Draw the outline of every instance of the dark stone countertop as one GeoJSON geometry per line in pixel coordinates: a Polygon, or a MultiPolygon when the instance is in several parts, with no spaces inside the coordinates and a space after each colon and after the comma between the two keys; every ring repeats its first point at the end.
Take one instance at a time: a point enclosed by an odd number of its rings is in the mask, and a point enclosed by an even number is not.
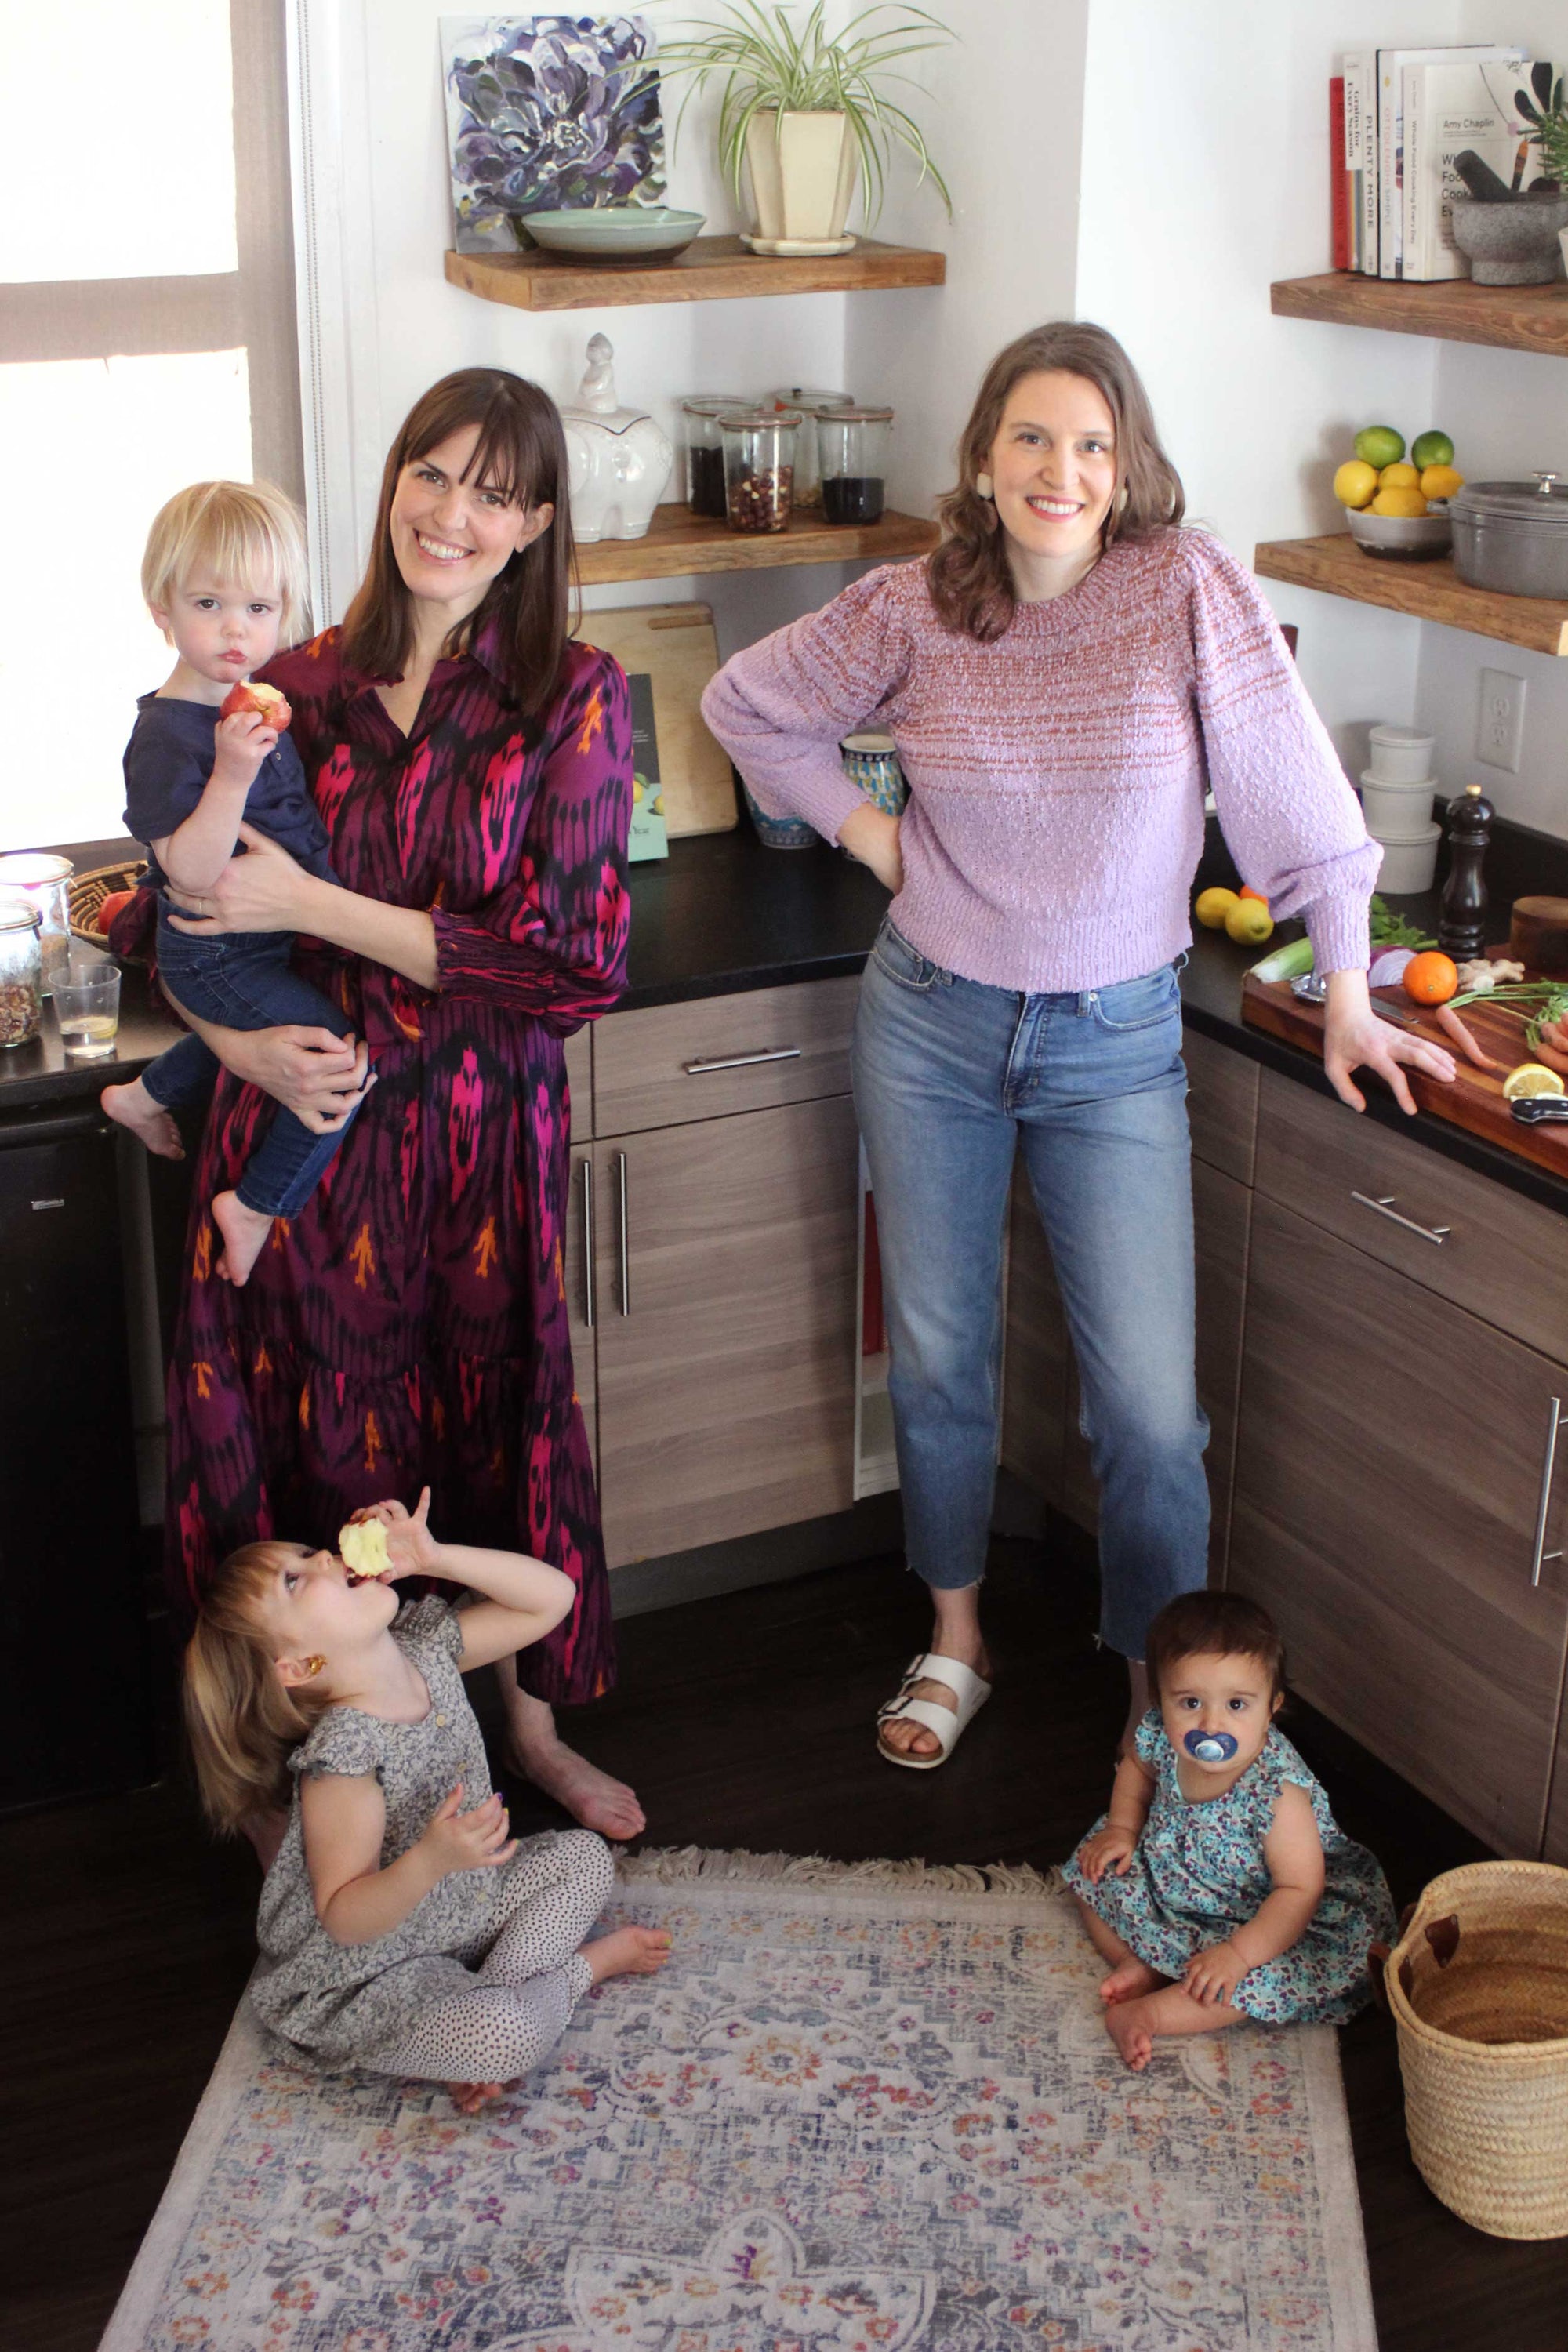
{"type": "MultiPolygon", "coordinates": [[[[668,859],[631,868],[632,928],[627,988],[619,1011],[856,972],[862,968],[887,901],[870,874],[826,845],[802,851],[766,850],[744,822],[732,832],[678,841],[668,859]]],[[[104,1084],[133,1075],[179,1034],[150,1000],[146,975],[132,967],[125,971],[118,1056],[96,1065],[66,1064],[49,1007],[40,1041],[0,1054],[0,1126],[45,1108],[86,1104],[104,1084]]],[[[1242,1023],[1240,1011],[1242,974],[1256,957],[1219,934],[1199,931],[1182,979],[1184,1014],[1192,1028],[1328,1097],[1332,1093],[1316,1059],[1242,1023]]],[[[1568,1213],[1568,1140],[1562,1180],[1427,1114],[1407,1118],[1375,1081],[1369,1086],[1367,1116],[1559,1212],[1568,1213]]],[[[1568,893],[1568,843],[1500,824],[1487,866],[1497,936],[1505,937],[1512,898],[1529,889],[1568,893]]],[[[1236,878],[1214,825],[1195,887],[1236,878]]],[[[1436,893],[1398,902],[1412,920],[1436,930],[1436,893]]],[[[104,864],[114,845],[67,845],[83,869],[89,847],[104,864]]]]}

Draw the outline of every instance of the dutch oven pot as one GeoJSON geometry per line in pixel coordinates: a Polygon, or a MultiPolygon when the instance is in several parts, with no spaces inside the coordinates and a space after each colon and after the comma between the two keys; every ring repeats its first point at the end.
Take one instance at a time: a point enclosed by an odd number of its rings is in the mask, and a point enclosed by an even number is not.
{"type": "Polygon", "coordinates": [[[1476,587],[1511,594],[1568,600],[1568,486],[1553,473],[1542,472],[1531,481],[1468,483],[1449,501],[1455,572],[1460,580],[1476,587]]]}

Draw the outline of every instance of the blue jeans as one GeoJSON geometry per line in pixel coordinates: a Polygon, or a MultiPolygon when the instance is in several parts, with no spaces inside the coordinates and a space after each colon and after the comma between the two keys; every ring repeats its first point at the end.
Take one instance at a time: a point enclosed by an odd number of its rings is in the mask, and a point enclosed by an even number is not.
{"type": "MultiPolygon", "coordinates": [[[[233,934],[207,940],[179,932],[167,921],[165,904],[160,899],[156,950],[161,976],[178,1003],[197,1017],[244,1032],[292,1024],[327,1028],[342,1038],[353,1026],[342,1010],[292,970],[289,960],[295,940],[292,933],[233,934]]],[[[279,1105],[236,1188],[242,1204],[263,1215],[289,1218],[300,1213],[340,1147],[351,1120],[335,1132],[318,1135],[279,1105]]],[[[142,1080],[155,1101],[165,1108],[202,1099],[212,1091],[220,1065],[206,1045],[195,1034],[184,1036],[144,1070],[142,1080]]]]}
{"type": "Polygon", "coordinates": [[[886,920],[864,973],[854,1044],[854,1093],[876,1203],[891,1359],[890,1387],[910,1565],[932,1587],[973,1586],[984,1575],[997,1454],[1002,1242],[1016,1150],[1019,1143],[1048,1244],[1079,1367],[1082,1423],[1100,1494],[1101,1636],[1112,1649],[1141,1661],[1149,1622],[1171,1598],[1205,1584],[1209,1505],[1202,1456],[1209,1430],[1195,1398],[1194,1239],[1179,993],[1173,967],[1104,989],[1061,994],[1022,994],[967,981],[930,962],[886,920]]]}

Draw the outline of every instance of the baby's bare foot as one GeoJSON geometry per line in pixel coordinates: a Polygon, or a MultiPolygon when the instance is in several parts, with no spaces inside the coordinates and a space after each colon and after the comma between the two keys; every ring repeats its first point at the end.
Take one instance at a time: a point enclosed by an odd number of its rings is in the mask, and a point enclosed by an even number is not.
{"type": "Polygon", "coordinates": [[[178,1128],[172,1115],[153,1099],[139,1078],[128,1084],[104,1089],[100,1097],[100,1107],[106,1116],[132,1133],[151,1152],[174,1160],[183,1160],[185,1155],[178,1128]]]}
{"type": "Polygon", "coordinates": [[[1141,1996],[1109,2004],[1105,2012],[1106,2027],[1129,2069],[1137,2073],[1146,2068],[1152,2054],[1153,2038],[1150,2021],[1149,1997],[1141,1996]]]}
{"type": "Polygon", "coordinates": [[[465,2115],[478,2115],[488,2105],[504,2096],[510,2085],[499,2083],[449,2083],[446,2086],[456,2106],[465,2115]]]}
{"type": "Polygon", "coordinates": [[[630,1926],[585,1943],[579,1950],[589,1965],[592,1981],[596,1984],[624,1973],[658,1973],[668,1957],[672,1939],[667,1931],[630,1926]]]}
{"type": "Polygon", "coordinates": [[[219,1276],[237,1286],[244,1286],[271,1230],[273,1218],[246,1207],[234,1191],[219,1192],[213,1200],[212,1214],[225,1245],[216,1268],[219,1276]]]}
{"type": "Polygon", "coordinates": [[[1169,1980],[1149,1966],[1131,1957],[1113,1969],[1101,1982],[1099,1988],[1100,1999],[1108,2005],[1128,2001],[1155,1990],[1169,1980]]]}

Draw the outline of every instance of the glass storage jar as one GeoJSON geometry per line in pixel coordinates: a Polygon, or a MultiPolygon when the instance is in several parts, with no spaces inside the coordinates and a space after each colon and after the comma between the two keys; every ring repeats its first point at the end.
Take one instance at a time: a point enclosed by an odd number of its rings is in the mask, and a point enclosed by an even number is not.
{"type": "Polygon", "coordinates": [[[24,895],[40,912],[44,994],[49,993],[55,978],[69,954],[70,929],[68,887],[76,870],[70,859],[47,853],[27,851],[0,855],[0,896],[24,895]]]}
{"type": "Polygon", "coordinates": [[[798,435],[802,420],[798,411],[762,409],[728,413],[721,418],[728,519],[731,529],[748,533],[781,532],[787,527],[791,514],[798,435]]]}
{"type": "Polygon", "coordinates": [[[815,507],[822,503],[816,421],[820,415],[854,406],[853,396],[846,393],[791,387],[779,389],[768,396],[775,408],[797,411],[803,419],[796,447],[794,505],[797,508],[815,507]]]}
{"type": "Polygon", "coordinates": [[[747,410],[754,404],[751,394],[695,394],[679,402],[687,467],[687,504],[692,515],[713,520],[727,519],[722,438],[719,419],[726,413],[747,410]]]}
{"type": "Polygon", "coordinates": [[[40,1024],[43,971],[39,935],[43,919],[38,907],[27,898],[14,896],[0,898],[0,1048],[16,1047],[38,1036],[40,1024]]]}
{"type": "Polygon", "coordinates": [[[835,526],[877,522],[883,515],[894,411],[886,407],[857,406],[820,415],[816,421],[825,520],[835,526]]]}

